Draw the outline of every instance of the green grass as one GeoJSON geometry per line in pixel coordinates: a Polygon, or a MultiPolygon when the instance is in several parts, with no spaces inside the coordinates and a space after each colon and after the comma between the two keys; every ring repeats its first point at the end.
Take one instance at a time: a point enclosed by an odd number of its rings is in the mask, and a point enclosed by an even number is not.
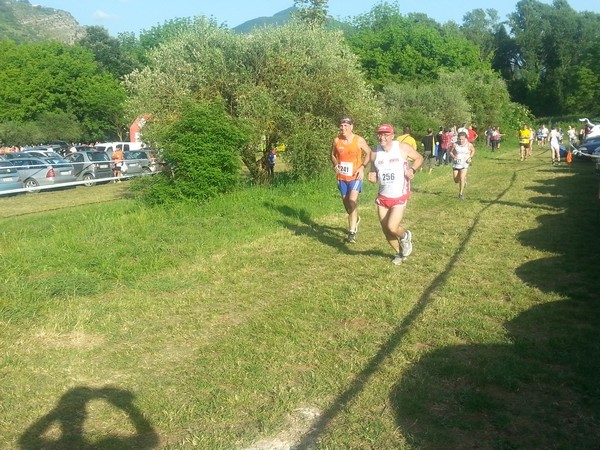
{"type": "Polygon", "coordinates": [[[599,217],[598,182],[590,163],[551,168],[547,151],[534,149],[534,158],[520,164],[515,144],[505,143],[497,155],[481,147],[470,172],[465,202],[460,202],[448,167],[417,175],[405,220],[413,233],[414,253],[404,265],[394,267],[374,211],[375,186],[367,186],[360,200],[361,228],[356,245],[344,245],[346,221],[332,175],[308,184],[281,184],[239,191],[198,207],[145,208],[127,196],[125,183],[0,199],[0,244],[3,266],[0,281],[0,448],[90,448],[241,449],[279,440],[304,448],[500,448],[594,448],[600,440],[598,370],[600,362],[598,296],[599,217]]]}

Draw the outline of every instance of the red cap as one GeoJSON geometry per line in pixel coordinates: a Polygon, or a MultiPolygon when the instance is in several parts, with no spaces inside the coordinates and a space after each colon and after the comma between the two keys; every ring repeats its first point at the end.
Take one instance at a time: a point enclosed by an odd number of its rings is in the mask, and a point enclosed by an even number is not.
{"type": "Polygon", "coordinates": [[[394,130],[392,126],[389,124],[383,124],[378,127],[377,132],[378,133],[394,134],[394,130]]]}

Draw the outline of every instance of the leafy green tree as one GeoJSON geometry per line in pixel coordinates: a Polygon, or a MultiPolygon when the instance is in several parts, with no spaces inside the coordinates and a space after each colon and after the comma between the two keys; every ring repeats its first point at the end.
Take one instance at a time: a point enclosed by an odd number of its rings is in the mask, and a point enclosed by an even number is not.
{"type": "Polygon", "coordinates": [[[508,80],[509,87],[513,96],[528,105],[538,115],[555,115],[567,112],[568,98],[581,95],[573,90],[580,86],[571,82],[573,73],[583,62],[587,47],[587,43],[596,39],[599,20],[599,14],[576,13],[565,0],[554,0],[551,6],[535,0],[521,0],[516,6],[516,11],[510,15],[510,24],[515,45],[517,52],[513,55],[511,69],[508,80]]]}
{"type": "Polygon", "coordinates": [[[348,42],[359,58],[369,80],[378,89],[387,84],[413,80],[435,80],[440,69],[445,68],[455,70],[463,67],[474,68],[480,67],[479,49],[465,38],[458,28],[453,29],[451,26],[439,27],[417,16],[403,17],[399,12],[397,4],[382,3],[377,5],[368,13],[354,18],[353,23],[356,30],[348,35],[348,42]]]}
{"type": "Polygon", "coordinates": [[[105,27],[95,26],[86,27],[86,35],[78,41],[78,45],[88,49],[94,54],[95,60],[101,68],[112,74],[117,78],[121,78],[132,71],[136,66],[133,59],[122,47],[119,39],[111,37],[105,27]]]}
{"type": "MultiPolygon", "coordinates": [[[[101,139],[111,135],[114,130],[114,124],[110,122],[109,117],[122,117],[125,92],[112,75],[99,70],[92,53],[82,47],[50,42],[19,44],[9,41],[1,41],[0,46],[0,65],[3,69],[0,73],[0,122],[8,121],[22,123],[38,120],[44,114],[65,114],[60,117],[75,117],[83,127],[82,135],[78,138],[88,140],[101,139]]],[[[72,129],[67,120],[64,124],[65,129],[72,129]]]]}
{"type": "Polygon", "coordinates": [[[228,114],[238,119],[249,128],[252,138],[248,145],[238,149],[241,158],[255,181],[264,180],[264,173],[260,162],[262,137],[267,148],[286,142],[293,173],[299,176],[310,175],[328,166],[328,150],[340,115],[351,113],[363,129],[372,130],[379,118],[378,105],[373,94],[364,81],[356,58],[345,43],[342,34],[296,22],[280,27],[265,27],[256,31],[250,36],[242,36],[218,26],[213,21],[207,19],[195,23],[193,27],[150,53],[151,63],[145,68],[126,77],[126,83],[131,93],[130,109],[154,115],[155,120],[167,123],[178,120],[181,107],[185,99],[224,100],[228,114]],[[311,142],[311,146],[293,146],[291,142],[311,142]]]}
{"type": "Polygon", "coordinates": [[[463,18],[463,23],[460,28],[466,37],[478,47],[480,51],[480,62],[489,61],[493,55],[496,48],[496,42],[495,35],[500,27],[503,27],[499,22],[498,12],[494,9],[476,9],[465,14],[463,18]]]}
{"type": "Polygon", "coordinates": [[[297,9],[295,16],[301,21],[310,26],[325,27],[327,20],[327,10],[328,0],[295,0],[294,5],[297,9]]]}

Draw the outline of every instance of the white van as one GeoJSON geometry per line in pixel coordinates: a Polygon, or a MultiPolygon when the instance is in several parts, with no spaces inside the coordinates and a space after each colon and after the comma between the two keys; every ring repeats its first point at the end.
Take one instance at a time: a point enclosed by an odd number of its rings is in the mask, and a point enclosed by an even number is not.
{"type": "Polygon", "coordinates": [[[106,152],[112,160],[112,152],[116,149],[117,145],[121,145],[123,151],[141,150],[143,147],[143,143],[139,142],[110,142],[106,143],[100,143],[95,145],[96,151],[101,151],[106,152]]]}

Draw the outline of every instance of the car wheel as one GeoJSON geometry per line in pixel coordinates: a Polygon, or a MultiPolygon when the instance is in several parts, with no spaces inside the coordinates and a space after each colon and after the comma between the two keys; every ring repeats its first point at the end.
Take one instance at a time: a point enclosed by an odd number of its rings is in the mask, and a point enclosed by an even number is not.
{"type": "Polygon", "coordinates": [[[84,185],[88,187],[93,186],[96,184],[94,180],[95,180],[92,174],[85,174],[83,177],[84,185]]]}
{"type": "Polygon", "coordinates": [[[34,179],[29,178],[31,179],[24,180],[26,181],[23,184],[25,188],[27,188],[29,192],[36,193],[40,191],[39,189],[34,189],[38,187],[39,187],[39,183],[34,179]]]}
{"type": "Polygon", "coordinates": [[[144,167],[143,170],[143,175],[151,175],[152,173],[151,169],[147,167],[144,167]]]}

